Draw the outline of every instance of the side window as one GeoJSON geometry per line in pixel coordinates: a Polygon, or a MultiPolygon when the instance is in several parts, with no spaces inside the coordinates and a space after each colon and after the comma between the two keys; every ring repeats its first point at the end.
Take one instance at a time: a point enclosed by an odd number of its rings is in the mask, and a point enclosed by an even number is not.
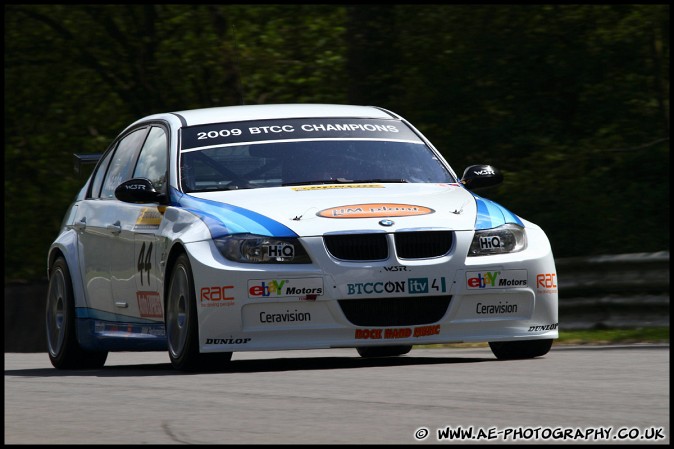
{"type": "Polygon", "coordinates": [[[114,153],[114,149],[110,149],[104,157],[97,167],[96,172],[93,178],[90,196],[90,198],[98,198],[99,196],[104,177],[112,155],[114,153]]]}
{"type": "Polygon", "coordinates": [[[151,129],[139,156],[138,162],[133,174],[132,178],[148,178],[153,184],[158,192],[163,190],[166,184],[167,168],[167,146],[168,144],[165,129],[156,126],[151,129]]]}
{"type": "Polygon", "coordinates": [[[133,168],[136,160],[136,156],[147,134],[147,128],[141,128],[127,135],[120,141],[116,150],[113,155],[104,180],[100,198],[105,199],[109,199],[114,198],[114,191],[116,187],[123,182],[131,178],[133,168]]]}

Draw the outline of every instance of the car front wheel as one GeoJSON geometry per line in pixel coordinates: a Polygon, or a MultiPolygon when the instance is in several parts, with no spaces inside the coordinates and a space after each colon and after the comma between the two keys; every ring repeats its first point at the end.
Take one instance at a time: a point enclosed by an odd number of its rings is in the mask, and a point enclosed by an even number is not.
{"type": "Polygon", "coordinates": [[[46,329],[49,357],[53,366],[58,369],[93,369],[102,367],[107,359],[107,352],[92,352],[83,350],[77,342],[75,308],[72,283],[67,263],[63,257],[59,257],[54,263],[50,272],[46,308],[46,329]]]}
{"type": "Polygon", "coordinates": [[[181,254],[177,259],[173,267],[167,296],[166,315],[166,327],[169,357],[174,368],[185,371],[196,371],[221,367],[231,359],[232,352],[209,354],[201,354],[199,350],[199,333],[196,301],[192,271],[187,254],[181,254]]]}
{"type": "Polygon", "coordinates": [[[528,359],[542,356],[548,353],[551,348],[553,341],[552,339],[543,339],[541,340],[511,341],[507,342],[489,342],[489,345],[494,355],[500,360],[528,359]]]}

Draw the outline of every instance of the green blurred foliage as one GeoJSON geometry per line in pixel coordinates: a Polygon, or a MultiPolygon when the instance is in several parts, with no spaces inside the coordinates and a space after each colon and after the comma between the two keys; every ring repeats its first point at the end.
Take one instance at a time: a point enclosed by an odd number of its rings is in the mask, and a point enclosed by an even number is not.
{"type": "Polygon", "coordinates": [[[481,193],[546,229],[557,257],[665,250],[669,248],[669,5],[273,5],[5,5],[5,280],[45,278],[47,249],[58,232],[63,213],[85,180],[72,171],[72,153],[101,152],[128,123],[155,112],[215,106],[294,102],[371,104],[388,108],[405,116],[444,154],[459,175],[468,164],[490,163],[505,171],[505,182],[500,188],[481,193]]]}

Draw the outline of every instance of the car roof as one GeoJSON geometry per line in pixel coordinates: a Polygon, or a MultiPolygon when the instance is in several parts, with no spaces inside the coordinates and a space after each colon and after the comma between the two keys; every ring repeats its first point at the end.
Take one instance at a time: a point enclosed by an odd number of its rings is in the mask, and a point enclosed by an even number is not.
{"type": "Polygon", "coordinates": [[[334,104],[270,104],[266,105],[249,105],[218,107],[178,111],[170,113],[180,117],[184,126],[190,126],[224,122],[236,122],[241,121],[292,118],[339,117],[389,119],[400,117],[395,114],[382,108],[370,106],[361,106],[334,104]]]}

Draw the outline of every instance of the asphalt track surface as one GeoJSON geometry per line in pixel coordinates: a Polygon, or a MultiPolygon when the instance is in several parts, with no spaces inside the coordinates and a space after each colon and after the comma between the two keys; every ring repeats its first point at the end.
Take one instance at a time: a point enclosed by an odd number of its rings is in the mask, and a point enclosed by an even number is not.
{"type": "Polygon", "coordinates": [[[431,444],[484,443],[631,444],[668,444],[670,440],[669,345],[638,345],[630,346],[553,347],[547,356],[533,360],[497,361],[488,348],[416,349],[401,358],[361,359],[353,349],[235,353],[229,367],[221,372],[185,374],[173,370],[165,353],[111,353],[103,369],[84,371],[59,371],[52,368],[45,353],[5,353],[5,444],[431,444]],[[460,439],[441,433],[447,430],[473,431],[473,439],[460,439]]]}

